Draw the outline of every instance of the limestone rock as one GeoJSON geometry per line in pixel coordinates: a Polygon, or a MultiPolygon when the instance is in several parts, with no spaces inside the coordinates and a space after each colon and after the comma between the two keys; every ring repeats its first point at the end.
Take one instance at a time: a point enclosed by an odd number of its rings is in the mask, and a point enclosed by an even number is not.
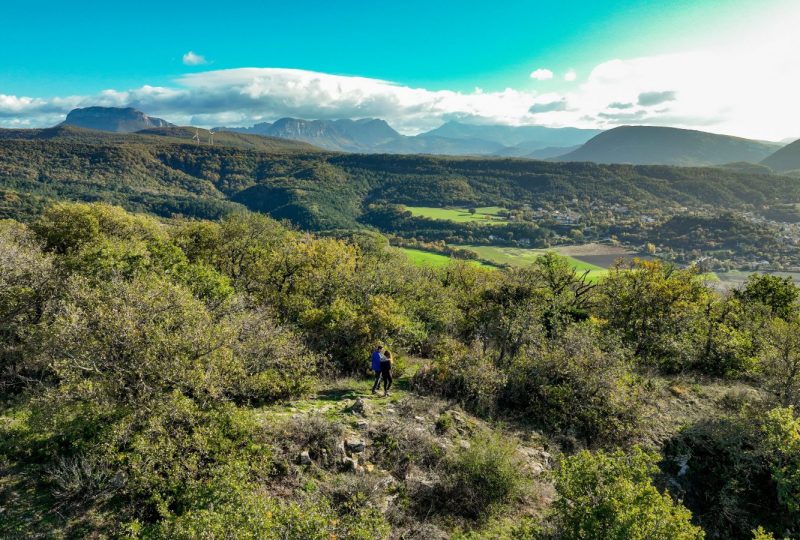
{"type": "Polygon", "coordinates": [[[347,439],[345,442],[345,449],[350,453],[363,453],[366,447],[366,443],[362,440],[358,439],[347,439]]]}

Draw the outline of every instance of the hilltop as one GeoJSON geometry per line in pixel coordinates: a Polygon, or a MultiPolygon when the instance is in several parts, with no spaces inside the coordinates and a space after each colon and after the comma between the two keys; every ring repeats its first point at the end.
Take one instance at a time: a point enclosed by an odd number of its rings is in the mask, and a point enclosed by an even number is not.
{"type": "Polygon", "coordinates": [[[747,162],[758,163],[777,149],[781,145],[747,139],[698,131],[666,127],[642,126],[623,126],[600,133],[578,149],[556,158],[560,161],[588,161],[598,163],[652,164],[690,166],[720,165],[733,162],[747,162]]]}
{"type": "Polygon", "coordinates": [[[135,132],[143,129],[169,127],[174,127],[174,125],[160,118],[151,117],[144,113],[131,107],[121,108],[92,106],[94,107],[78,108],[69,112],[63,124],[78,127],[106,131],[126,133],[135,132]]]}
{"type": "Polygon", "coordinates": [[[772,154],[762,161],[761,164],[765,165],[778,172],[786,172],[800,170],[800,140],[796,140],[772,154]]]}

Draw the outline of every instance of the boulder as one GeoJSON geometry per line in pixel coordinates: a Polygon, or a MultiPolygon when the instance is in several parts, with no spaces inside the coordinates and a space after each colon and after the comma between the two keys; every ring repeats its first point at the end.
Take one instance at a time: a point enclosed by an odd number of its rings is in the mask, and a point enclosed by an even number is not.
{"type": "Polygon", "coordinates": [[[310,456],[309,451],[305,450],[300,453],[298,459],[300,464],[303,465],[310,465],[313,461],[311,457],[310,456]]]}
{"type": "Polygon", "coordinates": [[[364,416],[368,415],[368,406],[363,398],[358,398],[355,402],[351,407],[351,413],[358,414],[364,416]]]}
{"type": "Polygon", "coordinates": [[[345,443],[345,449],[350,453],[361,453],[365,451],[366,445],[365,441],[358,439],[346,439],[344,445],[345,443]]]}

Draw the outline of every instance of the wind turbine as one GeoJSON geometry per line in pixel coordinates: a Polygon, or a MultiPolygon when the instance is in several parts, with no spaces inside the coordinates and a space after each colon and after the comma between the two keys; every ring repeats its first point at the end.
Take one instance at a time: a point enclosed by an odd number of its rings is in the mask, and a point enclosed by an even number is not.
{"type": "Polygon", "coordinates": [[[209,145],[213,145],[213,134],[214,136],[213,128],[211,129],[209,129],[209,145]]]}
{"type": "Polygon", "coordinates": [[[197,141],[195,142],[199,145],[200,144],[200,140],[199,131],[196,127],[194,137],[193,135],[192,140],[197,141]]]}

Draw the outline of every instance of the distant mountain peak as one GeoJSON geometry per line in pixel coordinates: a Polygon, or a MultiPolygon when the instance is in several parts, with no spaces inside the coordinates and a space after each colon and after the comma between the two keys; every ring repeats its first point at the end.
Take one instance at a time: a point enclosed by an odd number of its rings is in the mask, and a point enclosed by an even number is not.
{"type": "Polygon", "coordinates": [[[308,120],[289,117],[279,119],[272,123],[265,122],[257,124],[249,128],[220,128],[225,130],[304,141],[330,150],[345,151],[368,151],[377,146],[393,141],[402,137],[399,133],[392,128],[385,120],[372,118],[327,120],[308,120]]]}
{"type": "Polygon", "coordinates": [[[325,120],[308,120],[288,117],[279,119],[272,123],[264,122],[251,127],[217,128],[222,130],[299,140],[330,150],[351,152],[412,153],[455,155],[496,155],[500,156],[537,157],[531,153],[543,149],[549,149],[544,155],[548,157],[566,152],[597,134],[600,130],[587,130],[575,128],[550,128],[542,126],[518,126],[469,124],[456,120],[452,120],[433,130],[416,136],[406,136],[397,132],[384,119],[372,118],[325,120]]]}
{"type": "Polygon", "coordinates": [[[120,108],[114,107],[91,106],[93,107],[77,108],[70,111],[62,125],[67,125],[104,131],[128,133],[146,129],[166,127],[174,127],[174,125],[160,118],[151,117],[135,108],[129,107],[120,108]]]}

